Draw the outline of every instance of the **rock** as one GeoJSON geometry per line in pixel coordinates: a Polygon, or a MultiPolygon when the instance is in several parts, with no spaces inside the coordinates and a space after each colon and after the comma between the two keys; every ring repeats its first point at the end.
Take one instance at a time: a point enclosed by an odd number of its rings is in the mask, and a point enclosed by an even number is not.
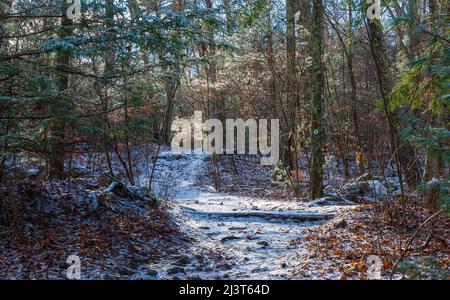
{"type": "Polygon", "coordinates": [[[341,193],[345,195],[356,195],[363,194],[363,188],[367,185],[363,182],[350,182],[352,183],[347,183],[342,186],[340,190],[341,193]]]}
{"type": "Polygon", "coordinates": [[[157,208],[159,204],[159,199],[154,195],[149,193],[146,188],[128,187],[119,182],[113,181],[109,186],[104,192],[105,194],[111,193],[117,196],[124,198],[133,200],[138,199],[146,201],[149,201],[150,207],[153,208],[157,208]]]}
{"type": "Polygon", "coordinates": [[[261,247],[265,248],[269,246],[269,243],[268,242],[263,240],[263,241],[256,242],[258,243],[256,244],[263,246],[261,247]]]}
{"type": "Polygon", "coordinates": [[[98,189],[100,187],[100,183],[98,179],[96,178],[91,178],[93,179],[89,179],[86,183],[86,188],[88,189],[95,190],[93,189],[98,189]]]}
{"type": "Polygon", "coordinates": [[[232,230],[238,230],[238,231],[247,229],[247,227],[236,227],[234,226],[227,229],[232,230]]]}
{"type": "Polygon", "coordinates": [[[348,227],[347,226],[348,224],[345,219],[338,219],[333,222],[333,227],[337,229],[342,228],[348,227]]]}
{"type": "Polygon", "coordinates": [[[78,164],[73,166],[72,167],[70,171],[70,175],[75,178],[77,178],[88,175],[89,173],[88,169],[85,166],[79,165],[78,164]]]}
{"type": "Polygon", "coordinates": [[[309,207],[326,206],[334,206],[351,205],[355,205],[355,203],[343,197],[337,196],[328,196],[311,201],[308,205],[309,207]]]}
{"type": "Polygon", "coordinates": [[[192,258],[187,255],[182,255],[178,257],[176,261],[176,264],[181,266],[185,266],[191,263],[192,262],[192,258]]]}
{"type": "Polygon", "coordinates": [[[266,269],[265,267],[263,268],[256,268],[252,270],[252,273],[256,273],[267,272],[269,271],[267,267],[266,269]]]}
{"type": "Polygon", "coordinates": [[[368,180],[366,181],[357,182],[349,183],[345,184],[341,189],[341,193],[344,195],[368,195],[373,197],[377,200],[384,199],[389,199],[389,194],[387,189],[380,181],[376,180],[368,180]]]}
{"type": "Polygon", "coordinates": [[[40,174],[42,174],[43,170],[43,168],[41,167],[33,167],[27,170],[27,177],[32,180],[33,180],[37,179],[40,174]]]}
{"type": "Polygon", "coordinates": [[[388,191],[386,187],[380,181],[376,180],[371,180],[367,181],[369,187],[372,193],[374,192],[377,195],[384,196],[388,196],[388,191]]]}
{"type": "Polygon", "coordinates": [[[123,178],[123,174],[119,171],[117,170],[113,170],[112,174],[111,171],[104,172],[99,178],[99,182],[100,186],[104,186],[102,187],[109,186],[114,180],[108,176],[111,176],[117,179],[117,180],[121,180],[123,178]]]}
{"type": "Polygon", "coordinates": [[[222,243],[224,243],[228,241],[237,240],[241,239],[240,237],[232,236],[225,236],[227,237],[223,237],[221,240],[222,243]]]}
{"type": "Polygon", "coordinates": [[[158,273],[156,270],[152,269],[148,269],[147,271],[147,275],[154,277],[155,277],[159,274],[158,273]]]}
{"type": "Polygon", "coordinates": [[[113,181],[105,191],[105,193],[112,193],[118,195],[124,190],[124,186],[120,183],[115,181],[113,181]]]}
{"type": "Polygon", "coordinates": [[[176,266],[177,267],[173,267],[167,270],[167,274],[169,275],[172,275],[181,273],[185,274],[186,272],[184,268],[176,266]]]}
{"type": "Polygon", "coordinates": [[[223,264],[218,264],[216,265],[216,269],[229,270],[233,269],[232,268],[232,266],[230,264],[226,263],[221,263],[223,264]]]}
{"type": "Polygon", "coordinates": [[[127,268],[122,268],[119,270],[119,274],[127,276],[130,276],[135,274],[135,271],[132,270],[127,268]]]}
{"type": "Polygon", "coordinates": [[[330,186],[327,186],[325,187],[323,192],[325,196],[338,196],[338,194],[335,188],[334,188],[330,186]]]}
{"type": "Polygon", "coordinates": [[[138,267],[138,263],[135,261],[133,261],[129,263],[129,268],[132,270],[136,270],[138,267]]]}

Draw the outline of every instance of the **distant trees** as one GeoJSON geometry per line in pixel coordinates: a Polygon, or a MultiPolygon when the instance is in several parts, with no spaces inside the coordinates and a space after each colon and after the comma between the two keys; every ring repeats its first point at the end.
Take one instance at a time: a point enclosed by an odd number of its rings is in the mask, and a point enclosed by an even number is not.
{"type": "Polygon", "coordinates": [[[170,143],[170,124],[177,115],[192,115],[194,110],[203,110],[208,117],[227,118],[276,118],[281,120],[282,161],[290,184],[298,196],[305,193],[314,198],[322,195],[329,162],[333,157],[338,160],[338,170],[345,178],[368,171],[383,174],[394,172],[412,190],[426,180],[443,176],[448,165],[448,69],[448,35],[445,17],[449,5],[435,0],[397,0],[383,3],[383,19],[368,20],[366,14],[367,4],[351,0],[330,1],[326,0],[246,1],[215,0],[193,1],[150,1],[128,0],[84,1],[81,19],[69,20],[65,14],[65,0],[55,6],[54,1],[9,0],[0,2],[0,127],[1,173],[21,156],[45,162],[46,174],[53,178],[63,178],[71,157],[83,147],[90,147],[103,152],[109,169],[116,161],[132,183],[136,167],[131,154],[133,146],[145,143],[170,143]]]}
{"type": "Polygon", "coordinates": [[[187,12],[183,11],[184,1],[174,0],[171,7],[159,7],[159,0],[149,4],[148,8],[141,11],[142,3],[133,0],[122,2],[108,0],[99,3],[91,1],[84,2],[81,19],[70,20],[66,15],[67,5],[65,1],[56,4],[52,1],[44,0],[37,5],[34,1],[16,0],[2,3],[0,15],[1,21],[0,74],[1,108],[0,119],[2,168],[17,155],[39,158],[46,163],[46,173],[51,178],[64,178],[68,159],[82,147],[88,146],[104,151],[110,168],[112,152],[132,184],[134,179],[133,166],[130,150],[135,139],[158,140],[161,130],[166,143],[170,141],[170,128],[175,96],[182,74],[182,57],[187,57],[192,46],[196,47],[203,40],[202,29],[207,22],[214,25],[214,13],[190,6],[187,12]]]}

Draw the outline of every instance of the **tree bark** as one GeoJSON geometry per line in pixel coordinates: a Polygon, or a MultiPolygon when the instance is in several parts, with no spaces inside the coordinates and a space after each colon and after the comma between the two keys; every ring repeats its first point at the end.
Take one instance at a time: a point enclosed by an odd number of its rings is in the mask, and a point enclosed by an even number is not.
{"type": "MultiPolygon", "coordinates": [[[[51,139],[50,144],[49,167],[48,177],[62,179],[65,177],[64,167],[65,153],[65,142],[66,116],[70,109],[69,104],[69,96],[67,93],[69,86],[69,75],[66,70],[70,67],[70,50],[65,49],[61,49],[57,51],[56,59],[57,87],[58,94],[59,92],[57,103],[51,103],[51,115],[55,117],[50,128],[50,135],[51,139]]],[[[72,27],[73,21],[67,17],[67,4],[63,1],[62,10],[62,16],[61,27],[58,33],[58,38],[63,39],[71,35],[73,30],[72,27]]]]}
{"type": "Polygon", "coordinates": [[[310,172],[311,180],[311,194],[312,198],[317,198],[323,196],[323,156],[324,134],[323,113],[324,91],[324,75],[323,52],[323,7],[322,0],[313,0],[313,12],[311,38],[312,44],[312,59],[313,63],[312,70],[312,101],[311,106],[312,110],[311,127],[311,168],[310,172]]]}
{"type": "MultiPolygon", "coordinates": [[[[163,124],[163,129],[162,138],[164,143],[169,144],[171,139],[171,124],[174,106],[175,101],[177,92],[180,84],[181,72],[181,68],[180,63],[181,55],[180,50],[175,50],[173,54],[175,60],[174,65],[169,67],[169,73],[168,77],[165,82],[165,88],[167,100],[167,108],[166,113],[163,124]]],[[[183,11],[184,7],[184,0],[172,0],[172,9],[179,12],[183,11]]],[[[180,41],[180,32],[178,31],[174,33],[174,39],[180,41]]]]}
{"type": "Polygon", "coordinates": [[[287,24],[286,39],[286,104],[288,108],[288,116],[286,132],[282,135],[285,140],[284,144],[288,145],[284,150],[284,160],[285,166],[292,170],[294,166],[293,155],[293,134],[296,115],[296,108],[298,107],[297,98],[296,54],[295,13],[296,15],[296,0],[286,0],[286,20],[287,24]]]}
{"type": "Polygon", "coordinates": [[[381,23],[378,19],[368,20],[368,30],[372,54],[375,62],[378,81],[389,128],[390,139],[396,159],[399,179],[403,191],[403,172],[406,176],[406,181],[409,187],[414,189],[420,181],[420,167],[415,159],[415,155],[414,150],[409,142],[401,138],[399,129],[402,124],[401,119],[402,112],[399,110],[391,111],[390,106],[389,96],[394,86],[394,82],[387,51],[384,45],[384,36],[381,23]]]}

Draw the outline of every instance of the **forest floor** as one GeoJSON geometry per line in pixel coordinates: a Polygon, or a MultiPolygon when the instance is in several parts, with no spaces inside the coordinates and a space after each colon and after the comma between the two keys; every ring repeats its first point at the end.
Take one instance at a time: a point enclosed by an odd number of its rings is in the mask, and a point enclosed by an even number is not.
{"type": "MultiPolygon", "coordinates": [[[[220,193],[213,188],[213,163],[210,157],[202,154],[183,155],[165,151],[158,162],[158,173],[167,175],[156,179],[157,188],[162,191],[171,190],[170,195],[181,231],[193,239],[189,252],[175,259],[169,257],[150,266],[154,271],[158,270],[158,278],[166,279],[368,279],[369,257],[376,253],[381,253],[379,278],[391,279],[390,271],[400,250],[397,242],[401,240],[404,247],[407,234],[399,235],[395,229],[384,224],[377,224],[385,214],[374,211],[373,204],[324,203],[320,204],[309,201],[300,201],[289,196],[279,183],[273,180],[270,174],[272,168],[260,166],[254,157],[234,156],[234,163],[229,155],[222,157],[220,165],[220,193]]],[[[420,252],[411,262],[410,275],[423,278],[448,278],[449,249],[445,245],[435,244],[420,252]],[[429,259],[424,263],[419,261],[429,259]]],[[[448,236],[448,220],[445,216],[441,221],[444,235],[448,236]]],[[[399,279],[406,273],[395,272],[392,278],[399,279]]],[[[423,243],[426,236],[417,238],[417,244],[423,243]]]]}
{"type": "MultiPolygon", "coordinates": [[[[380,272],[381,278],[388,279],[394,263],[407,239],[418,228],[414,227],[406,234],[399,234],[393,227],[383,223],[372,204],[358,204],[350,202],[319,203],[291,198],[283,187],[270,176],[271,168],[259,166],[252,157],[236,156],[232,165],[230,157],[224,156],[220,165],[221,187],[219,192],[213,188],[211,171],[214,166],[209,156],[202,154],[178,154],[165,149],[159,155],[155,173],[154,189],[163,199],[156,210],[151,199],[140,197],[141,188],[130,188],[132,195],[107,193],[87,178],[56,181],[38,181],[22,180],[7,188],[2,186],[4,209],[11,226],[0,226],[0,279],[64,279],[67,266],[66,258],[73,253],[81,257],[81,279],[367,279],[368,259],[372,254],[382,254],[380,272]]],[[[444,215],[440,220],[439,236],[444,238],[444,242],[433,241],[411,255],[410,273],[421,278],[448,278],[449,250],[445,242],[448,237],[448,218],[444,215]],[[416,267],[421,260],[428,271],[416,267]]],[[[425,243],[426,235],[419,235],[412,245],[416,247],[425,243]]],[[[141,176],[136,185],[147,186],[147,176],[141,176]]],[[[392,278],[403,278],[397,271],[392,278]]]]}
{"type": "MultiPolygon", "coordinates": [[[[305,244],[293,242],[307,235],[309,227],[318,225],[351,208],[342,206],[326,207],[310,207],[304,202],[275,200],[262,196],[244,196],[251,190],[255,194],[259,191],[263,192],[271,189],[259,189],[253,186],[258,184],[247,182],[259,177],[244,175],[245,162],[238,161],[239,168],[236,185],[241,184],[244,188],[235,192],[216,192],[213,187],[204,182],[209,170],[210,162],[206,156],[200,154],[190,155],[178,155],[164,152],[159,161],[159,168],[169,168],[176,177],[169,180],[174,187],[173,201],[176,206],[177,219],[181,222],[180,229],[195,240],[191,248],[192,256],[185,259],[186,263],[180,268],[176,275],[172,274],[177,266],[168,261],[157,262],[152,268],[160,270],[161,278],[182,278],[221,279],[225,278],[240,279],[285,279],[290,277],[294,269],[302,265],[302,261],[297,257],[306,253],[305,244]]],[[[270,179],[267,173],[263,178],[270,179]]],[[[275,190],[277,184],[273,183],[275,190]]]]}

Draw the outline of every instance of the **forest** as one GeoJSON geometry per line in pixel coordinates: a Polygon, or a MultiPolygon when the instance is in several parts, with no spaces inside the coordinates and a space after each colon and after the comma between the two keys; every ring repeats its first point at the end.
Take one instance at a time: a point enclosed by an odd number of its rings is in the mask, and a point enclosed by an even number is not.
{"type": "Polygon", "coordinates": [[[450,59],[449,0],[0,0],[0,279],[134,279],[255,280],[322,279],[345,280],[449,279],[450,249],[450,130],[450,59]]]}

